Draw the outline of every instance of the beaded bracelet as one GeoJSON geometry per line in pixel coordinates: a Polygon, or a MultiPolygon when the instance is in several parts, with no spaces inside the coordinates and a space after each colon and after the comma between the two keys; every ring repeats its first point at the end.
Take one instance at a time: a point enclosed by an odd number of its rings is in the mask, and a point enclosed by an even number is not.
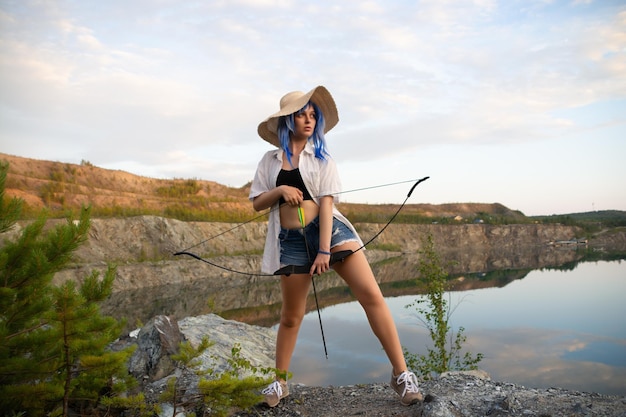
{"type": "Polygon", "coordinates": [[[331,255],[331,252],[323,251],[322,250],[318,250],[319,255],[320,254],[327,255],[331,255]]]}

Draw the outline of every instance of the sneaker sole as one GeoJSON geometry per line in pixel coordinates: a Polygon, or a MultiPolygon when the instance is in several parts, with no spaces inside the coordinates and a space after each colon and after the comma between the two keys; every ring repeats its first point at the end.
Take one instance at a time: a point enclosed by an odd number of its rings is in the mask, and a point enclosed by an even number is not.
{"type": "Polygon", "coordinates": [[[416,398],[412,400],[413,401],[407,403],[402,400],[400,401],[403,406],[409,406],[423,402],[423,398],[421,396],[418,398],[416,398]]]}
{"type": "Polygon", "coordinates": [[[268,407],[273,408],[277,406],[280,402],[283,399],[288,397],[290,395],[288,394],[281,397],[280,398],[275,404],[271,404],[266,401],[265,402],[268,407]]]}

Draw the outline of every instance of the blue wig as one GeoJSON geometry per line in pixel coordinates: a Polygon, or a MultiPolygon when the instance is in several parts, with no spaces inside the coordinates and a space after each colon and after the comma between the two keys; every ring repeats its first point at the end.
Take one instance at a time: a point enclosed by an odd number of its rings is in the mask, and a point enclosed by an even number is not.
{"type": "Polygon", "coordinates": [[[293,166],[291,160],[292,153],[288,146],[290,138],[290,134],[294,132],[294,115],[300,114],[311,105],[315,112],[316,124],[313,133],[308,140],[313,142],[316,157],[322,160],[326,160],[326,158],[329,154],[327,150],[324,133],[325,122],[323,114],[317,105],[310,100],[303,108],[296,112],[286,116],[281,116],[278,121],[277,133],[281,149],[286,153],[288,162],[293,166]]]}

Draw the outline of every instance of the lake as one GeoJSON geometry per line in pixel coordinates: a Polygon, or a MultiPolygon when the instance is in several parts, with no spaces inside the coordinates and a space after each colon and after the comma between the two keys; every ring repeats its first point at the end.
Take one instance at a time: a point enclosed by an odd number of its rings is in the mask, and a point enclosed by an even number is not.
{"type": "MultiPolygon", "coordinates": [[[[626,396],[626,261],[581,262],[569,270],[548,269],[531,271],[522,279],[517,279],[503,286],[449,293],[451,306],[456,307],[451,319],[452,328],[464,327],[467,340],[464,346],[472,353],[484,353],[484,358],[478,366],[489,373],[494,380],[510,382],[534,388],[562,387],[567,389],[626,396]]],[[[333,386],[384,381],[389,381],[390,365],[376,338],[371,332],[362,308],[355,301],[323,308],[321,312],[328,351],[328,360],[324,355],[317,313],[315,309],[306,315],[292,362],[293,382],[309,385],[333,386]]],[[[417,317],[414,309],[405,307],[421,295],[386,297],[396,321],[403,346],[413,353],[424,352],[430,340],[427,331],[417,317]]]]}

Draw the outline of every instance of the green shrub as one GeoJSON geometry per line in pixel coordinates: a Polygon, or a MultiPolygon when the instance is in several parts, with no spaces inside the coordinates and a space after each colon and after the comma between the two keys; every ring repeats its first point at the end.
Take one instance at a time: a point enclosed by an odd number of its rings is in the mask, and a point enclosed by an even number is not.
{"type": "Polygon", "coordinates": [[[427,290],[426,297],[418,299],[406,306],[415,308],[421,321],[425,326],[429,333],[433,346],[427,348],[426,354],[413,353],[404,348],[407,365],[424,379],[429,379],[446,371],[476,369],[483,356],[482,352],[474,355],[467,351],[462,355],[463,345],[467,340],[462,326],[455,333],[450,324],[450,318],[454,310],[449,304],[449,297],[445,298],[448,280],[448,274],[442,265],[439,256],[435,251],[432,235],[428,234],[422,241],[421,257],[419,263],[420,278],[425,281],[427,290]]]}
{"type": "Polygon", "coordinates": [[[200,369],[201,362],[197,358],[214,344],[205,336],[196,349],[188,342],[182,342],[179,346],[179,353],[171,356],[181,371],[181,376],[187,370],[192,370],[200,377],[197,395],[184,395],[187,388],[185,382],[176,377],[171,377],[168,381],[166,389],[160,396],[160,401],[169,403],[174,405],[173,416],[181,407],[190,408],[203,408],[202,415],[218,417],[226,417],[235,409],[247,410],[261,401],[263,397],[259,393],[261,389],[270,383],[273,378],[269,377],[277,372],[274,368],[265,368],[253,366],[249,361],[241,356],[241,348],[237,343],[231,350],[231,357],[227,359],[227,369],[219,373],[212,369],[200,369]]]}

